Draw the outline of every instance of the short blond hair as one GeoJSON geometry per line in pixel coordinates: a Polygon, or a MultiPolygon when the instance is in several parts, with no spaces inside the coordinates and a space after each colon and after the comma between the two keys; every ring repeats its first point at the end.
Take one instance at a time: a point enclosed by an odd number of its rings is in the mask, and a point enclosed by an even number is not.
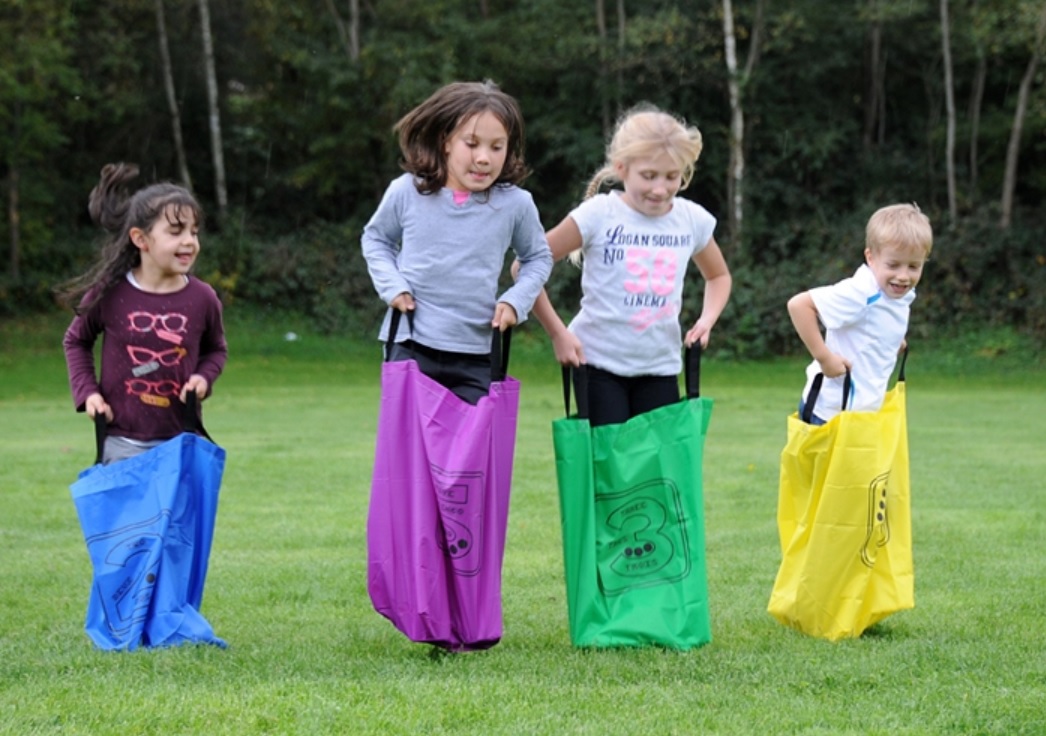
{"type": "Polygon", "coordinates": [[[870,218],[866,227],[866,248],[877,254],[884,246],[893,246],[908,250],[917,250],[927,259],[932,251],[933,239],[932,226],[928,218],[915,203],[899,203],[879,208],[870,218]]]}

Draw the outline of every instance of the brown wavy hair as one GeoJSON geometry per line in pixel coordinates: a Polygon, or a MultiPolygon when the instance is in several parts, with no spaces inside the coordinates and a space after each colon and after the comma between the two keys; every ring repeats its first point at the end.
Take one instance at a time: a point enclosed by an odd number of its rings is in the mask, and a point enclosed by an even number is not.
{"type": "Polygon", "coordinates": [[[483,82],[455,82],[442,87],[398,121],[394,127],[402,154],[401,167],[414,176],[416,189],[423,194],[436,193],[445,186],[448,176],[445,147],[447,141],[460,124],[478,114],[490,112],[502,123],[508,135],[506,161],[494,186],[519,185],[529,174],[524,158],[525,127],[520,107],[515,99],[502,91],[494,82],[487,80],[483,82]]]}

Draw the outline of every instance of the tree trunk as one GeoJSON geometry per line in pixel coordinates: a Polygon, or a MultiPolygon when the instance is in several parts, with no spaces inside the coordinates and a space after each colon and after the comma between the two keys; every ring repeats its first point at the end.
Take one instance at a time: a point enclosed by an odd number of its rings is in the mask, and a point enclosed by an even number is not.
{"type": "Polygon", "coordinates": [[[736,49],[736,38],[733,20],[732,0],[722,0],[725,58],[728,74],[728,87],[731,118],[729,146],[729,167],[727,183],[728,221],[731,242],[735,253],[739,255],[742,251],[744,156],[743,148],[744,136],[744,116],[741,95],[741,81],[737,66],[736,49]]]}
{"type": "Polygon", "coordinates": [[[867,99],[865,107],[865,121],[862,142],[866,151],[883,144],[885,137],[885,84],[886,62],[882,46],[882,34],[883,28],[879,0],[869,0],[871,23],[869,34],[867,99]]]}
{"type": "Polygon", "coordinates": [[[165,19],[164,0],[155,0],[155,7],[157,19],[157,27],[162,69],[167,100],[170,114],[180,180],[188,189],[192,190],[192,183],[188,167],[182,135],[179,109],[174,84],[165,19]]]}
{"type": "Polygon", "coordinates": [[[626,14],[624,4],[624,0],[617,0],[616,7],[618,26],[617,70],[615,100],[616,114],[621,115],[622,101],[624,93],[624,63],[626,47],[626,14]]]}
{"type": "Polygon", "coordinates": [[[20,257],[21,253],[20,232],[20,177],[18,168],[13,164],[9,167],[8,178],[8,212],[10,243],[9,274],[12,280],[17,282],[20,277],[20,257]]]}
{"type": "Polygon", "coordinates": [[[881,47],[882,43],[882,28],[880,20],[874,19],[870,29],[869,48],[867,65],[868,71],[867,94],[865,105],[865,122],[863,136],[863,145],[866,150],[870,150],[876,140],[876,126],[878,121],[879,99],[882,91],[881,47]]]}
{"type": "Polygon", "coordinates": [[[946,106],[946,168],[948,208],[951,227],[955,226],[958,216],[956,190],[956,180],[954,156],[956,129],[956,115],[954,95],[954,86],[950,39],[949,0],[940,0],[941,33],[944,74],[944,86],[946,106]]]}
{"type": "Polygon", "coordinates": [[[978,153],[979,129],[987,72],[987,62],[983,47],[979,39],[976,43],[977,63],[969,110],[970,128],[969,153],[969,196],[971,203],[976,203],[978,199],[979,176],[978,153]]]}
{"type": "MultiPolygon", "coordinates": [[[[349,41],[350,57],[353,62],[358,61],[360,56],[360,15],[359,0],[349,0],[349,41]]],[[[488,11],[484,3],[482,10],[484,19],[487,17],[488,11]]]]}
{"type": "Polygon", "coordinates": [[[1044,39],[1046,39],[1046,4],[1044,4],[1037,24],[1035,41],[1032,53],[1019,87],[1017,105],[1007,151],[1001,206],[1000,226],[1004,229],[1008,229],[1012,221],[1013,201],[1017,175],[1017,169],[1021,135],[1031,87],[1034,81],[1037,66],[1043,54],[1044,39]]]}
{"type": "Polygon", "coordinates": [[[12,127],[8,162],[8,175],[7,179],[8,195],[8,214],[10,245],[9,258],[9,275],[16,283],[20,277],[21,248],[20,231],[20,169],[17,153],[21,144],[22,103],[17,98],[12,105],[11,118],[12,127]]]}
{"type": "Polygon", "coordinates": [[[608,61],[606,49],[607,45],[607,32],[604,0],[595,0],[596,24],[599,41],[598,70],[602,123],[602,128],[605,136],[609,134],[611,125],[606,77],[606,69],[608,61]]]}
{"type": "Polygon", "coordinates": [[[325,0],[328,11],[333,20],[344,50],[352,62],[358,61],[360,52],[359,45],[359,0],[349,0],[349,18],[348,23],[343,19],[337,9],[333,0],[325,0]]]}
{"type": "Polygon", "coordinates": [[[209,9],[209,0],[199,0],[204,57],[208,95],[209,121],[215,180],[215,194],[218,206],[218,217],[219,225],[225,222],[227,213],[227,194],[219,109],[219,99],[215,68],[209,9]]]}

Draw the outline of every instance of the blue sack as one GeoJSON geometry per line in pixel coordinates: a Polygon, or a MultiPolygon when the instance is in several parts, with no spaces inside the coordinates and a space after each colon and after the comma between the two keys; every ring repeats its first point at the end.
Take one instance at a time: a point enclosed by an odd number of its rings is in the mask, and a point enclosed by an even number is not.
{"type": "MultiPolygon", "coordinates": [[[[133,650],[139,647],[162,647],[188,643],[204,643],[226,647],[200,612],[216,516],[219,490],[225,462],[225,451],[204,437],[187,431],[139,455],[107,465],[97,464],[83,471],[71,489],[94,572],[84,630],[99,648],[107,650],[133,650]]],[[[98,459],[100,464],[105,421],[103,416],[98,429],[98,459]]],[[[186,414],[196,416],[195,408],[187,408],[186,414]]]]}

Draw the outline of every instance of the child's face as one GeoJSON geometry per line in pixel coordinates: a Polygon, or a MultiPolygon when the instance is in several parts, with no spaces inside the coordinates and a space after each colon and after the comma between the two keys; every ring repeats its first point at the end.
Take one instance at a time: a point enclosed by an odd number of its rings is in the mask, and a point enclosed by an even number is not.
{"type": "Polygon", "coordinates": [[[462,121],[447,140],[444,149],[448,173],[446,187],[456,191],[482,192],[494,185],[500,175],[506,160],[508,149],[508,134],[502,122],[492,112],[484,111],[462,121]]]}
{"type": "Polygon", "coordinates": [[[649,217],[656,217],[668,213],[671,209],[673,199],[680,189],[682,182],[682,171],[673,158],[665,151],[654,157],[636,159],[626,164],[616,164],[615,169],[624,186],[624,201],[635,210],[649,217]]]}
{"type": "Polygon", "coordinates": [[[870,249],[865,250],[866,261],[874,274],[880,290],[890,298],[901,298],[917,285],[921,277],[926,258],[918,248],[902,247],[894,245],[882,245],[877,252],[870,249]]]}
{"type": "Polygon", "coordinates": [[[142,269],[154,279],[180,279],[189,272],[199,252],[198,225],[191,209],[172,205],[155,221],[148,231],[132,228],[131,237],[141,254],[142,269]]]}

